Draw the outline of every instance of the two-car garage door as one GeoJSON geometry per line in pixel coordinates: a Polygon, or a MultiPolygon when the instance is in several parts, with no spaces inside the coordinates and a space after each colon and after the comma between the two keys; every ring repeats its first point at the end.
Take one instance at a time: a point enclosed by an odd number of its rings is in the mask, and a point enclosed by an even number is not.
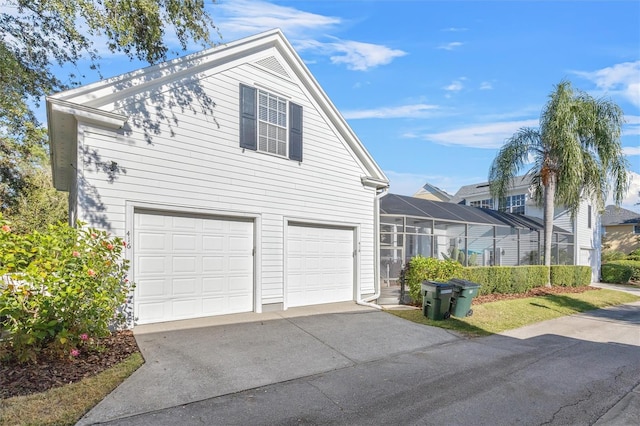
{"type": "MultiPolygon", "coordinates": [[[[220,218],[148,211],[134,213],[134,277],[136,284],[134,304],[136,323],[140,324],[254,311],[254,221],[231,218],[220,218]]],[[[290,224],[287,228],[285,241],[286,269],[281,273],[287,283],[283,287],[286,307],[291,307],[354,300],[354,229],[290,224]]]]}
{"type": "Polygon", "coordinates": [[[219,218],[185,216],[159,213],[135,213],[134,230],[135,314],[139,324],[251,311],[253,310],[254,281],[253,242],[254,228],[253,221],[219,218]]]}

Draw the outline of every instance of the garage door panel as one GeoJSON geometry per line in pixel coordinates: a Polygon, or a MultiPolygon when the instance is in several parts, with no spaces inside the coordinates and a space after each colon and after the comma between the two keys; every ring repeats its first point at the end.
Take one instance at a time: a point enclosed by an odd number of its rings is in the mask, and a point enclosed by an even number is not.
{"type": "Polygon", "coordinates": [[[224,244],[225,240],[223,236],[204,235],[203,238],[203,249],[206,251],[218,251],[222,252],[224,249],[224,244]]]}
{"type": "Polygon", "coordinates": [[[201,219],[194,218],[175,216],[168,219],[172,221],[171,227],[177,229],[189,229],[195,231],[197,228],[198,221],[201,219]]]}
{"type": "Polygon", "coordinates": [[[136,258],[136,264],[135,269],[138,276],[142,275],[153,274],[165,274],[168,272],[165,267],[167,266],[165,256],[147,256],[141,255],[136,258]]]}
{"type": "Polygon", "coordinates": [[[188,279],[172,279],[172,295],[184,296],[186,295],[193,296],[199,293],[197,281],[193,278],[188,279]]]}
{"type": "Polygon", "coordinates": [[[146,298],[157,298],[162,297],[166,293],[165,286],[165,279],[159,279],[155,280],[151,279],[145,279],[143,280],[136,281],[136,285],[137,295],[146,298]]]}
{"type": "Polygon", "coordinates": [[[189,235],[185,234],[174,234],[172,238],[172,246],[175,251],[195,251],[197,248],[197,239],[196,235],[190,234],[189,235]]]}
{"type": "Polygon", "coordinates": [[[249,311],[253,310],[253,222],[218,218],[173,216],[158,214],[136,213],[134,228],[134,257],[136,289],[135,308],[139,324],[145,323],[249,311]]]}
{"type": "Polygon", "coordinates": [[[288,229],[287,246],[287,305],[291,307],[343,301],[353,300],[354,285],[353,254],[354,242],[353,237],[354,233],[352,229],[309,226],[290,225],[288,229]]]}

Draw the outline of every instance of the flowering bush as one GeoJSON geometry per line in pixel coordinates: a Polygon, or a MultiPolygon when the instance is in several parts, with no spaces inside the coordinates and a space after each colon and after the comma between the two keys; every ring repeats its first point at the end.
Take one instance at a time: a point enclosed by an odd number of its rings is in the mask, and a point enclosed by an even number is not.
{"type": "Polygon", "coordinates": [[[74,228],[64,224],[50,225],[46,233],[34,232],[29,234],[19,235],[11,231],[10,225],[0,217],[0,322],[0,352],[24,362],[28,360],[36,361],[39,351],[54,351],[61,356],[77,357],[80,353],[78,349],[90,337],[102,337],[108,335],[111,327],[120,327],[125,319],[120,309],[133,286],[126,279],[129,261],[120,258],[124,247],[120,238],[109,236],[106,232],[94,229],[74,228]]]}

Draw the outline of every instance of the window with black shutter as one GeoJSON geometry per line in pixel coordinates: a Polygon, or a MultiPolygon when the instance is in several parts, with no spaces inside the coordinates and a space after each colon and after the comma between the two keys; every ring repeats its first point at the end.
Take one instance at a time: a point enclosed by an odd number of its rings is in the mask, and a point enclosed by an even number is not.
{"type": "Polygon", "coordinates": [[[240,84],[240,147],[270,153],[297,161],[302,161],[302,106],[288,101],[283,97],[267,91],[240,84]]]}

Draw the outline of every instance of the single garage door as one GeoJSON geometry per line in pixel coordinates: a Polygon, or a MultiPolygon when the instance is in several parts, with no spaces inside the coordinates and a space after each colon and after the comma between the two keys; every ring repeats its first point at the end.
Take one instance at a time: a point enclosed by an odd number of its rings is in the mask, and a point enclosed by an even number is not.
{"type": "Polygon", "coordinates": [[[287,306],[291,307],[354,300],[354,233],[352,229],[297,225],[289,225],[287,237],[287,306]]]}
{"type": "Polygon", "coordinates": [[[253,222],[233,219],[185,216],[165,213],[145,213],[135,213],[134,232],[135,315],[139,324],[252,311],[254,290],[253,239],[253,222]]]}

